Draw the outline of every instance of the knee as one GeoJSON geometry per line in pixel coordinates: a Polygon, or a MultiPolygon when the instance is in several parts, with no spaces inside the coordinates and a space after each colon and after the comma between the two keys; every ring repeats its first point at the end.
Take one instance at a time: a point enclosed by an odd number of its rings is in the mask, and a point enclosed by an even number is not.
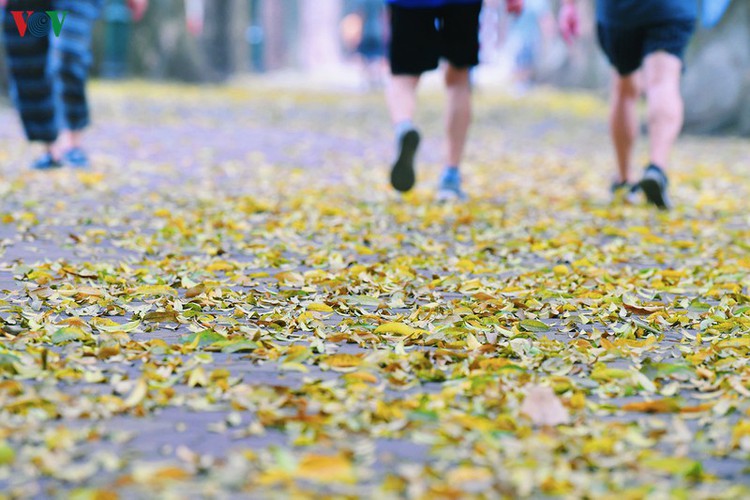
{"type": "Polygon", "coordinates": [[[637,100],[640,96],[641,90],[638,77],[635,75],[625,77],[617,77],[614,83],[613,89],[616,100],[620,101],[623,100],[637,100]]]}
{"type": "Polygon", "coordinates": [[[470,77],[470,69],[461,69],[448,65],[445,72],[445,83],[447,87],[469,87],[470,77]]]}
{"type": "Polygon", "coordinates": [[[645,59],[644,66],[645,82],[647,89],[656,86],[660,86],[679,87],[683,65],[681,59],[671,54],[660,51],[650,55],[645,59]]]}

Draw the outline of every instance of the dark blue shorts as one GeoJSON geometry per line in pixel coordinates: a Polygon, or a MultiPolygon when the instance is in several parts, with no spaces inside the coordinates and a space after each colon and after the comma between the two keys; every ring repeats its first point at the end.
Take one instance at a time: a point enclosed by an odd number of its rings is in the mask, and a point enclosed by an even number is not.
{"type": "Polygon", "coordinates": [[[640,68],[645,58],[652,53],[663,51],[682,59],[695,29],[695,21],[674,21],[650,25],[629,28],[598,24],[598,31],[599,43],[610,62],[620,75],[625,76],[632,74],[640,68]]]}

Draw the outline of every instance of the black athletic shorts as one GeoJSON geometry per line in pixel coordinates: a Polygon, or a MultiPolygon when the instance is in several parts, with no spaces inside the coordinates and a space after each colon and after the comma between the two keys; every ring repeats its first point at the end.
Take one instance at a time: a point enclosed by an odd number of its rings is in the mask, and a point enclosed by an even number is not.
{"type": "Polygon", "coordinates": [[[640,68],[645,58],[652,53],[663,51],[682,59],[695,29],[695,21],[674,21],[632,28],[618,27],[598,24],[598,36],[601,47],[612,65],[620,75],[625,76],[632,74],[640,68]]]}
{"type": "Polygon", "coordinates": [[[437,68],[441,59],[445,59],[456,68],[469,68],[479,64],[479,22],[481,3],[474,4],[455,4],[432,8],[409,8],[390,5],[391,31],[390,58],[391,70],[394,75],[418,75],[437,68]]]}

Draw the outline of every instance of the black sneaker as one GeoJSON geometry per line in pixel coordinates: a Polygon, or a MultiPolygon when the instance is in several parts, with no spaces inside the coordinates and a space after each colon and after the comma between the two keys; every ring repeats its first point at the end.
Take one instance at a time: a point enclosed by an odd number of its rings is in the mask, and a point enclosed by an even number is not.
{"type": "Polygon", "coordinates": [[[667,191],[668,185],[668,178],[662,169],[656,165],[650,164],[646,169],[643,177],[639,184],[647,198],[648,202],[663,210],[667,210],[671,208],[671,203],[669,199],[667,191]]]}
{"type": "Polygon", "coordinates": [[[398,139],[398,156],[392,167],[391,176],[391,183],[394,188],[401,192],[406,192],[410,190],[414,187],[416,180],[414,165],[415,156],[419,146],[421,138],[417,130],[412,128],[401,134],[398,139]]]}
{"type": "Polygon", "coordinates": [[[612,203],[621,204],[619,203],[635,204],[637,200],[637,195],[640,188],[639,184],[632,184],[626,181],[621,181],[619,182],[613,182],[610,188],[612,203]]]}

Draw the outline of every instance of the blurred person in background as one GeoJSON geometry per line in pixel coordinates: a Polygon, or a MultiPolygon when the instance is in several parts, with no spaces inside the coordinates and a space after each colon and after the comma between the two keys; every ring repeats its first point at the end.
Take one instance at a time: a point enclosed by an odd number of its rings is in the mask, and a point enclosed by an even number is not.
{"type": "Polygon", "coordinates": [[[382,86],[385,76],[386,46],[386,13],[384,4],[382,0],[358,0],[356,4],[356,11],[361,18],[362,22],[361,38],[356,48],[356,52],[360,56],[369,88],[376,88],[382,86]]]}
{"type": "MultiPolygon", "coordinates": [[[[650,203],[662,209],[669,209],[667,168],[671,151],[682,129],[684,118],[684,105],[680,88],[684,54],[694,31],[698,10],[698,0],[597,0],[597,26],[600,45],[614,69],[611,102],[610,128],[618,167],[618,176],[612,186],[612,191],[616,198],[633,194],[638,189],[642,190],[650,203]],[[632,182],[631,173],[633,151],[639,130],[637,105],[642,92],[646,94],[648,113],[648,126],[650,162],[638,184],[632,182]]],[[[579,25],[578,0],[563,0],[559,21],[563,37],[570,42],[577,36],[579,25]]]]}
{"type": "MultiPolygon", "coordinates": [[[[391,183],[396,190],[407,193],[416,183],[415,160],[421,137],[414,123],[417,100],[417,89],[422,74],[437,68],[442,58],[447,61],[444,77],[447,94],[447,106],[444,169],[438,190],[438,200],[465,199],[459,170],[471,120],[471,100],[470,69],[479,63],[479,22],[482,0],[387,0],[390,10],[390,28],[391,38],[390,53],[391,77],[387,92],[389,108],[396,135],[397,153],[391,171],[391,183]]],[[[505,0],[508,12],[521,13],[523,0],[505,0]]]]}
{"type": "MultiPolygon", "coordinates": [[[[88,168],[90,161],[82,146],[84,129],[90,124],[89,108],[86,93],[86,85],[89,69],[92,62],[91,45],[93,26],[101,11],[103,0],[0,0],[0,6],[4,7],[3,30],[12,92],[28,141],[44,143],[45,153],[32,163],[32,168],[44,170],[67,165],[80,168],[88,168]],[[35,25],[38,20],[30,19],[29,11],[40,13],[59,11],[62,25],[58,36],[51,27],[51,21],[47,18],[47,27],[35,25]]],[[[127,0],[134,19],[139,21],[147,10],[148,0],[127,0]]]]}
{"type": "Polygon", "coordinates": [[[521,15],[513,22],[510,32],[511,43],[515,45],[514,77],[515,91],[520,94],[524,94],[533,84],[535,70],[542,45],[543,26],[545,21],[552,17],[554,25],[554,17],[549,0],[525,0],[524,9],[521,15]]]}
{"type": "Polygon", "coordinates": [[[344,17],[340,24],[341,39],[348,53],[356,56],[362,67],[366,88],[372,88],[381,87],[384,81],[387,46],[387,33],[386,12],[383,0],[356,0],[350,13],[344,17]]]}

